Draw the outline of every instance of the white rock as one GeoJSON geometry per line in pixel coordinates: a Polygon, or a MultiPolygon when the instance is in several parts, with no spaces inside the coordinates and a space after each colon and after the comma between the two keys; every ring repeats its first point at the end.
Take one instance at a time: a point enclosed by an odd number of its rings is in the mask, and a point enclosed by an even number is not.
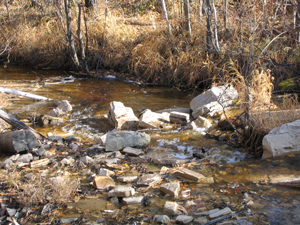
{"type": "Polygon", "coordinates": [[[190,114],[186,113],[176,112],[171,112],[170,115],[170,122],[178,124],[185,125],[190,122],[190,114]]]}
{"type": "Polygon", "coordinates": [[[174,182],[170,183],[167,183],[163,184],[160,186],[160,190],[167,194],[171,195],[169,196],[177,197],[179,193],[180,189],[180,182],[174,182]]]}
{"type": "Polygon", "coordinates": [[[68,112],[72,111],[72,107],[68,100],[63,100],[61,104],[49,112],[47,115],[51,116],[56,117],[66,114],[68,112]]]}
{"type": "Polygon", "coordinates": [[[160,174],[145,174],[147,175],[143,175],[137,182],[137,186],[150,186],[150,187],[160,182],[162,179],[160,174]]]}
{"type": "Polygon", "coordinates": [[[192,114],[195,119],[199,116],[215,116],[215,114],[219,114],[223,109],[222,107],[223,106],[225,108],[231,105],[232,105],[233,101],[231,101],[238,98],[238,93],[233,87],[229,85],[224,85],[226,86],[222,86],[214,87],[208,90],[194,98],[190,103],[190,107],[192,110],[192,114]],[[222,105],[222,106],[219,104],[219,101],[222,105]]]}
{"type": "Polygon", "coordinates": [[[170,122],[169,113],[165,112],[164,113],[160,113],[152,112],[152,111],[148,109],[147,108],[139,118],[139,126],[142,128],[153,128],[153,129],[157,128],[161,128],[161,125],[164,123],[168,123],[170,122]]]}
{"type": "Polygon", "coordinates": [[[123,152],[129,155],[136,156],[142,155],[145,153],[140,149],[135,148],[127,147],[123,149],[123,152]]]}
{"type": "Polygon", "coordinates": [[[144,196],[135,196],[133,197],[129,197],[123,198],[123,202],[128,205],[137,204],[142,204],[143,202],[144,196]]]}
{"type": "Polygon", "coordinates": [[[167,224],[170,219],[167,215],[155,215],[153,219],[153,221],[158,223],[167,224]]]}
{"type": "Polygon", "coordinates": [[[125,107],[123,103],[121,102],[114,101],[110,103],[109,114],[108,118],[111,124],[115,126],[116,129],[121,130],[137,130],[139,124],[139,120],[135,115],[131,107],[125,107]]]}
{"type": "Polygon", "coordinates": [[[278,128],[276,128],[272,130],[264,137],[262,142],[263,146],[263,154],[262,159],[264,159],[279,156],[288,154],[293,153],[299,153],[300,151],[300,120],[293,121],[295,122],[285,124],[278,128]]]}
{"type": "Polygon", "coordinates": [[[135,189],[131,187],[127,186],[122,186],[120,185],[116,187],[115,188],[108,192],[108,196],[111,197],[129,197],[135,194],[135,189]]]}
{"type": "Polygon", "coordinates": [[[226,215],[232,213],[231,209],[227,207],[225,207],[225,208],[214,213],[209,214],[209,218],[213,219],[214,218],[224,215],[226,215]]]}
{"type": "Polygon", "coordinates": [[[180,215],[176,217],[176,221],[184,224],[187,224],[193,221],[195,219],[191,216],[184,215],[180,215]]]}
{"type": "Polygon", "coordinates": [[[125,175],[124,176],[118,177],[117,180],[123,182],[132,182],[137,181],[138,177],[139,176],[135,176],[125,175]]]}

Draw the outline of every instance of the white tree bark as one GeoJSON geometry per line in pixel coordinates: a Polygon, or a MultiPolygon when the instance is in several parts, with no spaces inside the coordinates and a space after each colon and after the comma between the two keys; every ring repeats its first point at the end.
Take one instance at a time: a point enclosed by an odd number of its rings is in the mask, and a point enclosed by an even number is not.
{"type": "Polygon", "coordinates": [[[171,26],[168,19],[167,8],[166,10],[165,0],[161,0],[164,13],[165,18],[167,25],[169,33],[170,35],[171,33],[171,26]]]}
{"type": "Polygon", "coordinates": [[[32,94],[25,92],[19,91],[11,89],[3,88],[0,87],[0,92],[4,93],[17,95],[26,97],[31,98],[38,100],[42,100],[51,101],[54,100],[46,97],[45,97],[33,94],[32,94]]]}

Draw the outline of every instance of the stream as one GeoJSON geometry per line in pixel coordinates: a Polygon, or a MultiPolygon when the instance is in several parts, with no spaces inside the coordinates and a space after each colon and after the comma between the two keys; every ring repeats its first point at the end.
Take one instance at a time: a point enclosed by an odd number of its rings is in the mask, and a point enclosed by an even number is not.
{"type": "MultiPolygon", "coordinates": [[[[299,188],[275,185],[268,182],[271,178],[283,176],[299,176],[300,167],[298,155],[285,156],[274,159],[262,160],[250,158],[240,149],[235,149],[223,142],[207,138],[202,132],[176,128],[171,130],[159,130],[149,131],[151,138],[149,149],[159,148],[163,150],[149,151],[148,156],[156,158],[193,159],[193,153],[201,152],[203,148],[207,149],[218,148],[221,153],[205,162],[193,166],[193,171],[201,171],[205,176],[214,178],[214,184],[192,184],[182,183],[182,190],[187,190],[190,194],[188,198],[179,197],[176,201],[185,207],[190,215],[198,215],[201,209],[206,210],[228,206],[234,211],[238,211],[247,199],[251,199],[251,204],[247,205],[248,210],[224,224],[300,224],[300,192],[299,188]]],[[[67,74],[63,71],[44,71],[12,66],[0,69],[0,87],[5,87],[9,84],[27,82],[31,89],[35,90],[31,93],[59,100],[69,100],[73,107],[70,117],[64,122],[56,125],[38,126],[33,128],[45,135],[49,132],[64,137],[72,135],[80,138],[84,142],[92,144],[101,136],[113,128],[102,119],[104,114],[108,113],[109,104],[113,101],[120,101],[127,107],[131,107],[137,116],[141,110],[145,108],[155,111],[172,108],[189,108],[190,101],[201,93],[196,91],[184,91],[173,88],[144,86],[130,81],[126,82],[118,80],[113,72],[95,78],[71,77],[63,80],[59,79],[67,74]]],[[[150,216],[161,215],[165,201],[173,199],[159,192],[157,188],[150,189],[145,191],[146,195],[151,197],[151,204],[141,207],[126,207],[122,205],[118,207],[108,207],[108,199],[101,193],[96,191],[91,187],[88,179],[83,179],[82,184],[83,188],[91,189],[89,193],[93,193],[61,210],[62,217],[71,218],[85,218],[84,224],[106,224],[100,219],[104,217],[107,224],[155,224],[146,219],[150,216]],[[107,215],[108,210],[114,210],[118,208],[121,211],[118,216],[118,223],[115,217],[107,215]]],[[[43,102],[25,98],[13,97],[9,100],[13,103],[4,109],[19,119],[25,119],[48,113],[55,106],[50,102],[43,102]]],[[[149,162],[147,173],[159,172],[162,166],[149,162]]],[[[190,224],[206,224],[194,221],[190,224]]],[[[131,171],[125,175],[136,175],[131,171]]],[[[26,92],[26,87],[22,90],[26,92]]]]}

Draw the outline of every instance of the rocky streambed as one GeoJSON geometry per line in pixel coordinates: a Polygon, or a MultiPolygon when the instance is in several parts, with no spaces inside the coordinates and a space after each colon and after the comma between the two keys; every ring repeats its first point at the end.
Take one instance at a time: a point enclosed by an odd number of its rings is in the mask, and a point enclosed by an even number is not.
{"type": "MultiPolygon", "coordinates": [[[[235,132],[221,133],[217,130],[209,131],[208,125],[213,121],[203,119],[199,121],[191,120],[188,113],[178,108],[161,112],[148,109],[141,110],[139,116],[135,116],[129,108],[120,102],[111,101],[106,110],[107,114],[98,115],[98,118],[108,131],[93,139],[78,135],[54,135],[57,131],[57,125],[45,124],[43,128],[34,128],[40,132],[47,130],[47,138],[40,140],[40,145],[33,149],[10,155],[2,153],[1,174],[1,207],[0,218],[2,224],[177,224],[298,224],[300,203],[297,183],[287,182],[299,177],[299,155],[293,154],[272,159],[260,160],[251,158],[238,149],[228,145],[228,140],[235,136],[235,132]],[[205,138],[205,133],[208,133],[219,140],[205,138]]],[[[47,116],[42,122],[50,123],[47,116]]],[[[65,122],[58,122],[65,126],[69,125],[65,122]]]]}

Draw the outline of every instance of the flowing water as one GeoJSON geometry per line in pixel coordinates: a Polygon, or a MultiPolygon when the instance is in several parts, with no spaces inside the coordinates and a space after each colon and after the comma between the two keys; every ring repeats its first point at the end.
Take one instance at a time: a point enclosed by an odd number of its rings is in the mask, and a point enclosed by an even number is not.
{"type": "MultiPolygon", "coordinates": [[[[252,199],[254,203],[244,220],[252,216],[252,224],[300,224],[300,189],[285,187],[269,184],[268,180],[281,176],[300,176],[299,156],[290,156],[272,160],[265,160],[249,159],[238,149],[234,149],[219,141],[205,138],[202,133],[183,129],[171,129],[173,130],[151,131],[151,146],[157,147],[155,152],[149,152],[149,156],[159,158],[167,157],[181,159],[192,158],[193,153],[200,152],[202,148],[218,148],[222,152],[210,162],[194,168],[207,176],[213,176],[216,183],[208,185],[190,185],[182,189],[188,189],[191,193],[193,204],[187,207],[190,213],[195,212],[205,206],[220,206],[220,202],[233,208],[239,206],[248,197],[252,199]]],[[[113,101],[119,101],[132,108],[137,116],[142,108],[146,108],[154,111],[177,107],[188,108],[191,100],[200,93],[191,91],[181,91],[176,89],[161,87],[147,87],[131,82],[123,82],[112,76],[100,77],[89,79],[83,77],[74,79],[70,78],[63,80],[57,78],[65,75],[64,71],[36,71],[26,68],[9,66],[0,70],[1,87],[12,82],[17,83],[29,82],[31,93],[59,100],[69,100],[73,107],[72,115],[64,123],[34,128],[44,134],[51,132],[56,135],[72,135],[79,136],[84,141],[94,142],[100,136],[113,128],[102,118],[108,111],[109,103],[113,101]]],[[[7,107],[7,111],[19,118],[29,118],[49,112],[54,106],[52,102],[43,102],[30,99],[16,97],[11,105],[7,107]]],[[[107,199],[103,199],[99,194],[86,200],[77,202],[71,210],[64,212],[74,216],[89,213],[99,216],[101,210],[109,209],[107,199]]],[[[159,214],[162,208],[166,198],[161,196],[156,196],[154,203],[142,210],[143,214],[159,214]]],[[[159,167],[149,164],[148,171],[160,171],[159,167]]],[[[137,214],[141,213],[138,209],[134,209],[137,214]]],[[[27,91],[24,85],[22,90],[27,91]]]]}

